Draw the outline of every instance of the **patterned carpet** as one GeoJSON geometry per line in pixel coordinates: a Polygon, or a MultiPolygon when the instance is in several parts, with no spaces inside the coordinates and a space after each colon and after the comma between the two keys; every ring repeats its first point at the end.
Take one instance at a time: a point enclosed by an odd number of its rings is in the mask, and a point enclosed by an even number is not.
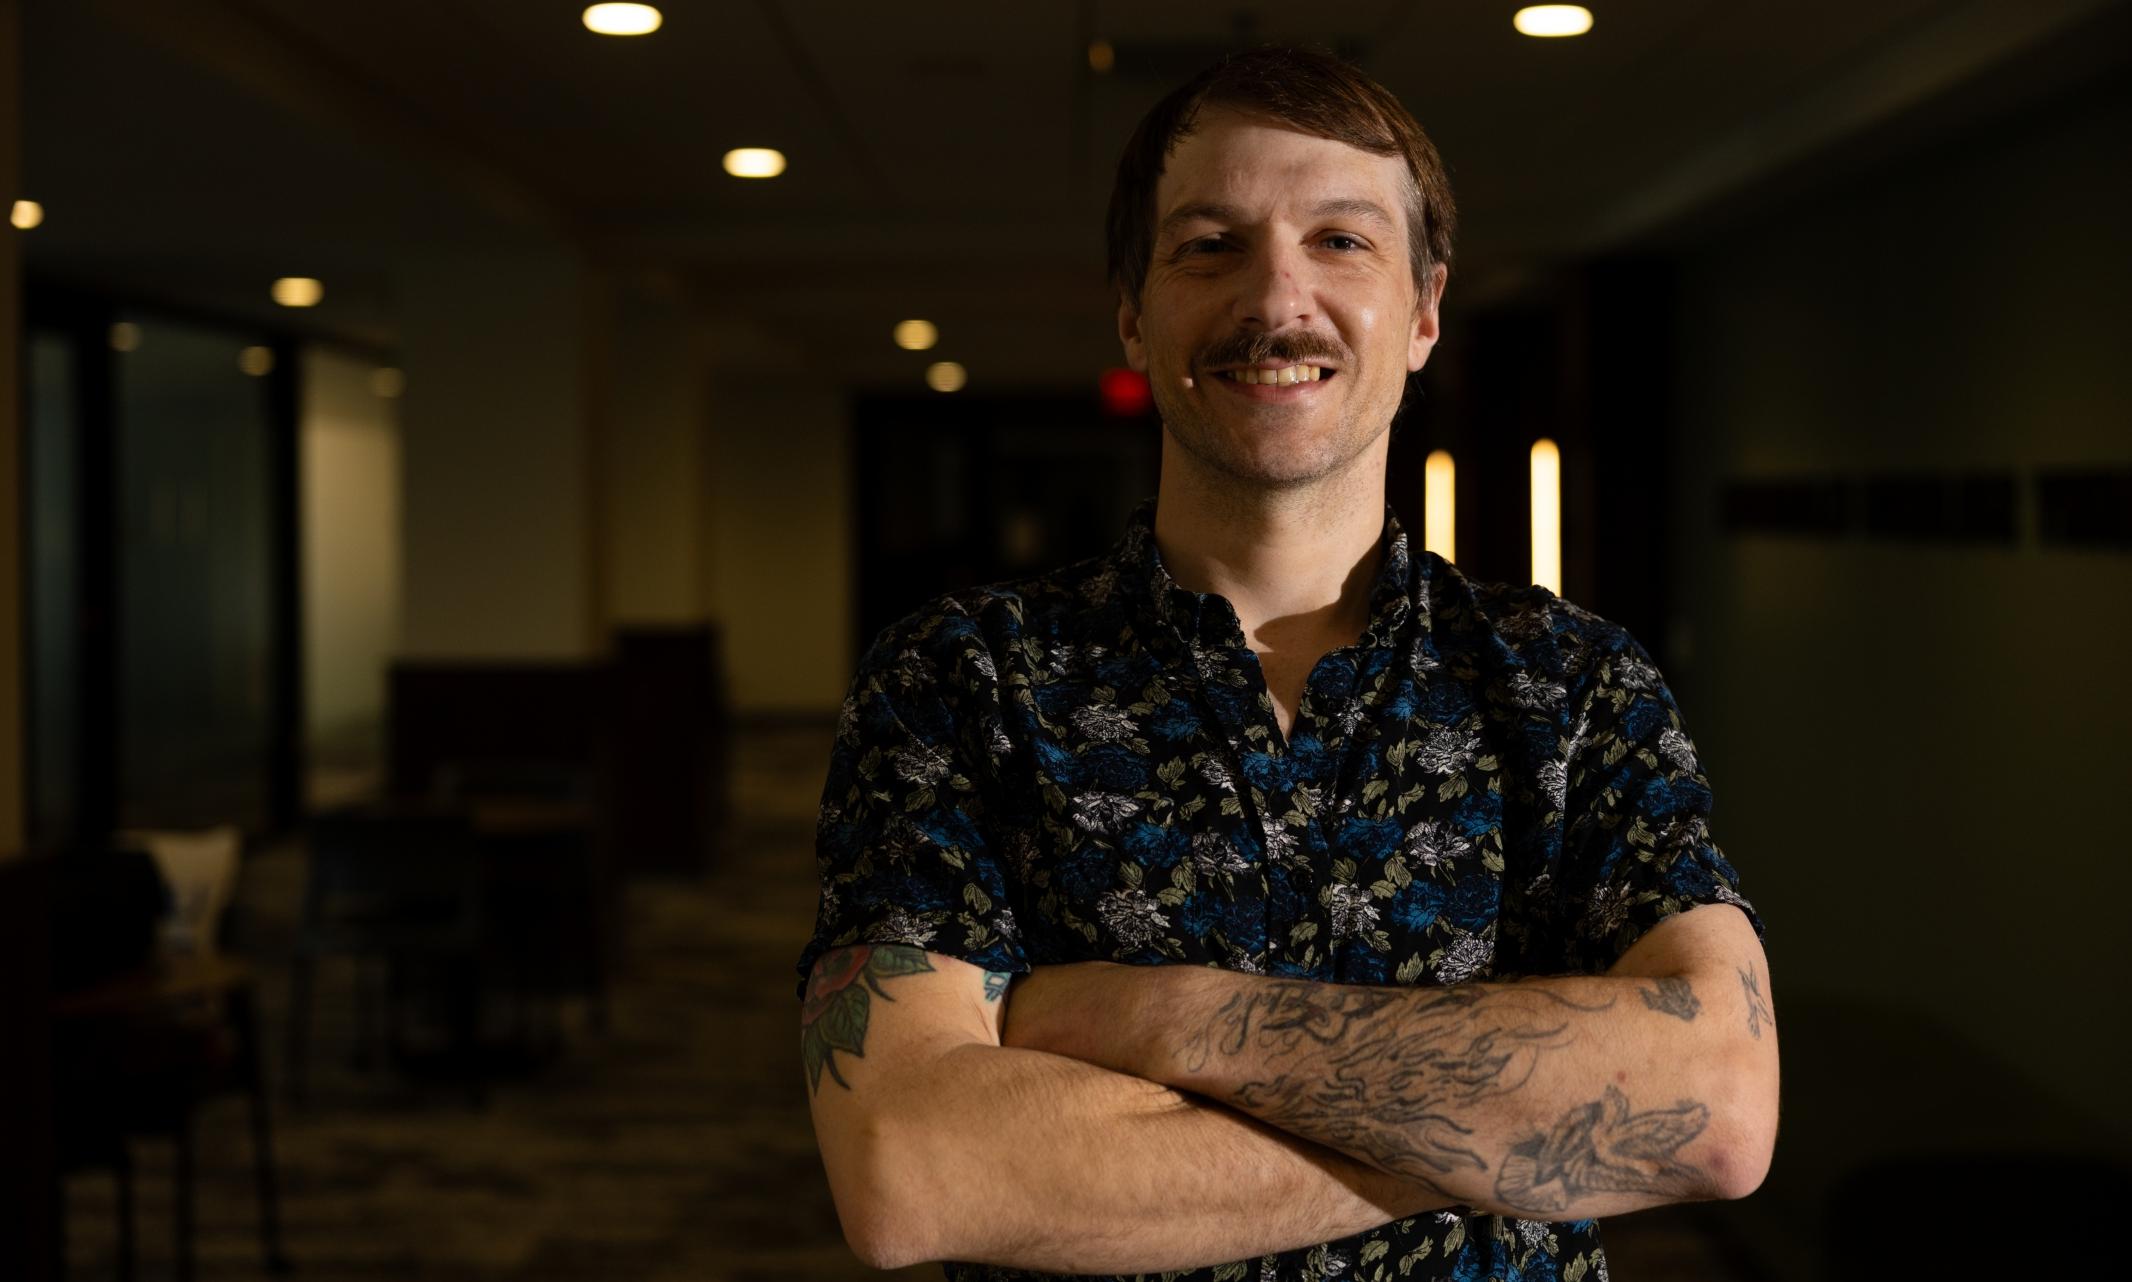
{"type": "MultiPolygon", "coordinates": [[[[277,1099],[274,1120],[286,1246],[302,1282],[348,1282],[385,1278],[489,1282],[790,1282],[869,1277],[939,1278],[932,1266],[893,1275],[868,1272],[844,1248],[815,1150],[796,1058],[791,963],[813,918],[812,827],[828,743],[827,728],[749,731],[738,746],[735,827],[726,864],[699,883],[637,885],[626,896],[623,952],[613,984],[611,1028],[594,1032],[581,1003],[565,1003],[551,1021],[561,1049],[536,1070],[497,1080],[479,1108],[459,1088],[351,1064],[357,1018],[353,971],[326,966],[319,975],[308,1102],[296,1109],[277,1099]]],[[[203,1282],[263,1278],[244,1101],[227,1097],[205,1107],[198,1131],[197,1277],[203,1282]]],[[[293,847],[260,854],[247,864],[236,910],[242,947],[258,968],[270,1072],[278,1082],[290,945],[302,879],[302,851],[293,847]]],[[[1731,1278],[1691,1213],[1650,1213],[1609,1224],[1617,1278],[1731,1278]]],[[[107,1175],[83,1173],[67,1180],[69,1276],[82,1282],[116,1277],[113,1183],[107,1175]]],[[[143,1281],[172,1277],[170,1145],[135,1143],[139,1273],[143,1281]]]]}

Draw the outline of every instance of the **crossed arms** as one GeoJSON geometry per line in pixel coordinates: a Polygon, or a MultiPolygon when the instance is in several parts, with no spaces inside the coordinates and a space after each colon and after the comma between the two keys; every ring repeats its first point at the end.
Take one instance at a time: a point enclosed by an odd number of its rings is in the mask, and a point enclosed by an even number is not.
{"type": "Polygon", "coordinates": [[[1460,1206],[1524,1218],[1571,1219],[1752,1192],[1767,1169],[1777,1118],[1777,1053],[1764,954],[1744,914],[1724,904],[1699,906],[1651,928],[1606,975],[1412,989],[1336,985],[1181,966],[1135,967],[1093,963],[1038,968],[1005,995],[1006,977],[910,947],[862,946],[828,952],[816,964],[802,1015],[802,1046],[817,1136],[846,1237],[861,1258],[881,1268],[948,1258],[1067,1273],[1131,1273],[1200,1267],[1335,1239],[1429,1210],[1460,1206]]]}

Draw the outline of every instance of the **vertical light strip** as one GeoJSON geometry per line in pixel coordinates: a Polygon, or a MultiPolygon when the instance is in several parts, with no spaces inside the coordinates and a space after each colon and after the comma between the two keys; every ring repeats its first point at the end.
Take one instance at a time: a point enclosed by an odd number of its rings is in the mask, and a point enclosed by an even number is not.
{"type": "Polygon", "coordinates": [[[1446,561],[1455,562],[1454,542],[1455,520],[1455,469],[1452,455],[1446,450],[1438,449],[1430,452],[1425,461],[1423,522],[1424,526],[1424,549],[1438,555],[1446,561]]]}
{"type": "Polygon", "coordinates": [[[1546,587],[1559,597],[1561,590],[1560,460],[1558,448],[1550,439],[1540,438],[1531,448],[1531,501],[1532,582],[1546,587]]]}

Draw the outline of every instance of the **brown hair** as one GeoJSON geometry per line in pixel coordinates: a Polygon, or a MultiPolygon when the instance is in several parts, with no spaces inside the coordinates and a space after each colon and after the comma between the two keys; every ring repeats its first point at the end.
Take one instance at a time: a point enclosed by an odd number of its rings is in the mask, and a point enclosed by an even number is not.
{"type": "Polygon", "coordinates": [[[1418,123],[1390,92],[1353,65],[1322,51],[1302,46],[1270,45],[1231,55],[1162,99],[1140,122],[1121,156],[1109,204],[1106,227],[1109,279],[1137,308],[1153,252],[1156,186],[1173,149],[1194,130],[1201,109],[1213,105],[1266,116],[1300,132],[1337,141],[1377,155],[1403,157],[1410,179],[1406,195],[1410,261],[1418,291],[1427,296],[1435,264],[1451,265],[1455,213],[1448,178],[1436,149],[1418,123]]]}

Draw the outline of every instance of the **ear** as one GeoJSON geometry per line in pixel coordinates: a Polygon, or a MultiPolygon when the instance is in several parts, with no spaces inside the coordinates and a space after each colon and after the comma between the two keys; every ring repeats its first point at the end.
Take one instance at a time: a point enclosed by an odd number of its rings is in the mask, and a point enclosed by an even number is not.
{"type": "Polygon", "coordinates": [[[1140,331],[1140,313],[1138,308],[1121,293],[1118,314],[1118,333],[1128,365],[1131,369],[1144,373],[1148,370],[1148,358],[1147,347],[1140,331]]]}
{"type": "Polygon", "coordinates": [[[1410,336],[1409,373],[1422,369],[1439,336],[1439,302],[1447,280],[1447,267],[1439,262],[1432,267],[1428,289],[1416,302],[1413,330],[1410,336]]]}

